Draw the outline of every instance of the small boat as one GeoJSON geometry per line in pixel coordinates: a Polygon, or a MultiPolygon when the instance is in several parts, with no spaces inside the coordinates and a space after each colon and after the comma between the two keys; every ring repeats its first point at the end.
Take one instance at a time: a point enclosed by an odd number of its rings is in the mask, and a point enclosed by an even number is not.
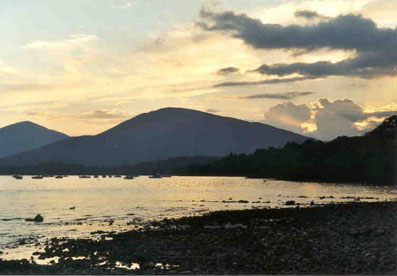
{"type": "Polygon", "coordinates": [[[162,176],[160,174],[156,173],[156,174],[149,176],[149,178],[162,178],[162,176]]]}
{"type": "Polygon", "coordinates": [[[98,178],[99,176],[98,175],[94,175],[94,178],[98,178]]]}
{"type": "Polygon", "coordinates": [[[163,177],[168,178],[173,176],[167,174],[165,175],[161,175],[161,177],[162,177],[165,178],[163,177]]]}
{"type": "Polygon", "coordinates": [[[106,178],[106,175],[102,175],[102,178],[106,178]]]}
{"type": "Polygon", "coordinates": [[[122,176],[120,175],[116,175],[113,177],[119,178],[122,176]]]}
{"type": "Polygon", "coordinates": [[[37,176],[32,176],[32,179],[43,179],[43,176],[39,175],[35,175],[37,176]]]}
{"type": "Polygon", "coordinates": [[[14,175],[13,178],[19,180],[23,179],[23,176],[19,175],[14,175]]]}
{"type": "Polygon", "coordinates": [[[134,179],[134,176],[132,175],[127,175],[123,178],[126,179],[134,179]]]}
{"type": "Polygon", "coordinates": [[[80,175],[79,178],[90,178],[90,176],[86,175],[80,175]]]}
{"type": "Polygon", "coordinates": [[[54,178],[58,179],[62,179],[64,177],[62,175],[58,175],[54,178]]]}

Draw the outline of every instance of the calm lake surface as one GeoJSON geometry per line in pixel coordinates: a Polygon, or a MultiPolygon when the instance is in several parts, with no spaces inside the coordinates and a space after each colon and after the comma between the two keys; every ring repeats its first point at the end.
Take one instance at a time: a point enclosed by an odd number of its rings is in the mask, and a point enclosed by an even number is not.
{"type": "Polygon", "coordinates": [[[267,207],[284,207],[287,200],[293,200],[306,206],[312,201],[319,204],[334,202],[344,202],[355,200],[347,197],[365,197],[361,201],[395,200],[397,196],[397,190],[358,186],[268,180],[233,177],[177,177],[154,179],[143,176],[130,180],[119,178],[97,178],[81,179],[74,175],[61,179],[50,178],[34,179],[26,175],[23,180],[16,180],[9,176],[0,176],[0,252],[0,258],[27,257],[27,246],[18,246],[22,239],[31,239],[41,242],[53,237],[95,237],[94,231],[123,231],[138,227],[151,220],[197,214],[217,210],[245,209],[267,207]],[[25,218],[31,218],[40,213],[45,218],[43,223],[26,222],[25,218]],[[246,199],[249,203],[232,202],[246,199]]]}

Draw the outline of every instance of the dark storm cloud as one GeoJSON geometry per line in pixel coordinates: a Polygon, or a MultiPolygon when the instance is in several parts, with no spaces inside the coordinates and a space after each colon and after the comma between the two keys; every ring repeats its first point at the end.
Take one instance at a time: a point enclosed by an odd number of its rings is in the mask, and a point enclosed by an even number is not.
{"type": "Polygon", "coordinates": [[[292,78],[272,79],[265,80],[259,81],[253,81],[225,82],[217,84],[212,87],[217,88],[222,87],[239,86],[247,86],[254,85],[273,84],[282,83],[299,81],[311,79],[313,78],[309,77],[294,77],[292,78]]]}
{"type": "Polygon", "coordinates": [[[346,59],[342,61],[334,63],[327,61],[322,61],[311,63],[273,64],[275,65],[263,65],[254,70],[264,75],[271,75],[284,76],[296,73],[305,76],[309,76],[313,78],[317,78],[331,76],[352,76],[364,78],[369,78],[386,75],[397,75],[397,52],[382,53],[368,52],[370,53],[361,54],[355,58],[346,59]]]}
{"type": "Polygon", "coordinates": [[[309,20],[318,18],[323,19],[327,19],[328,17],[323,16],[319,14],[315,11],[307,10],[298,10],[300,11],[296,11],[294,15],[297,17],[302,17],[309,20]]]}
{"type": "MultiPolygon", "coordinates": [[[[397,75],[397,29],[383,28],[378,28],[373,21],[358,15],[343,15],[311,25],[292,25],[284,26],[277,24],[264,24],[259,20],[251,18],[244,14],[236,14],[232,12],[214,13],[210,11],[201,10],[201,20],[198,24],[203,28],[209,31],[221,31],[241,40],[256,49],[289,49],[309,51],[320,49],[331,49],[352,50],[356,51],[356,56],[339,62],[320,61],[312,63],[302,63],[263,65],[255,70],[261,74],[283,76],[296,73],[311,78],[324,78],[330,76],[350,76],[368,78],[390,75],[397,75]]],[[[252,84],[267,84],[258,82],[252,84]]],[[[241,85],[247,85],[244,81],[241,85]]],[[[223,83],[218,86],[225,86],[223,83]]],[[[305,79],[296,79],[296,81],[305,79]]]]}
{"type": "Polygon", "coordinates": [[[243,99],[282,99],[287,100],[292,99],[303,96],[310,95],[314,94],[316,92],[304,91],[295,91],[293,92],[288,92],[276,94],[270,93],[266,93],[258,94],[242,97],[240,98],[243,99]]]}
{"type": "Polygon", "coordinates": [[[202,21],[198,24],[205,29],[211,31],[223,31],[230,32],[234,37],[242,39],[245,43],[259,49],[270,49],[291,48],[312,49],[327,48],[353,50],[368,51],[377,51],[381,48],[397,47],[397,31],[392,29],[387,29],[377,28],[376,24],[371,20],[355,15],[345,15],[336,17],[329,20],[310,25],[294,25],[284,26],[277,24],[264,24],[259,20],[251,18],[244,14],[235,14],[234,12],[214,13],[202,9],[201,14],[202,21]]]}
{"type": "Polygon", "coordinates": [[[230,74],[237,73],[239,72],[239,68],[233,67],[225,67],[227,68],[222,68],[217,71],[217,74],[222,75],[226,75],[230,74]]]}

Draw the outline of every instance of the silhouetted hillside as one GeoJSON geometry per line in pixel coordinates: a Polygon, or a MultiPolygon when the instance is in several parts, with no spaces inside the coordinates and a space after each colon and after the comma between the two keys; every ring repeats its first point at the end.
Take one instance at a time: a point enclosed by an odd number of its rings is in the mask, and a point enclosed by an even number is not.
{"type": "Polygon", "coordinates": [[[110,166],[129,165],[147,161],[164,159],[181,156],[224,156],[230,152],[241,153],[250,153],[259,148],[280,147],[291,141],[300,143],[307,139],[306,137],[284,130],[260,123],[252,123],[232,118],[224,117],[198,111],[179,108],[165,108],[155,111],[142,114],[120,124],[96,136],[89,136],[75,137],[45,146],[38,149],[20,154],[1,160],[0,164],[17,166],[28,165],[46,162],[54,162],[75,163],[93,166],[110,166]]]}
{"type": "Polygon", "coordinates": [[[46,128],[37,124],[28,121],[24,121],[1,128],[0,129],[0,158],[1,158],[15,154],[41,147],[48,144],[68,138],[68,136],[62,133],[52,130],[46,128]]]}
{"type": "Polygon", "coordinates": [[[356,137],[339,137],[332,141],[326,142],[308,140],[301,144],[289,143],[282,149],[273,148],[256,150],[253,154],[231,154],[215,162],[205,165],[191,166],[180,171],[181,174],[202,175],[227,175],[274,178],[311,181],[344,182],[354,182],[375,183],[381,185],[397,183],[397,115],[388,118],[374,130],[362,136],[356,137]]]}

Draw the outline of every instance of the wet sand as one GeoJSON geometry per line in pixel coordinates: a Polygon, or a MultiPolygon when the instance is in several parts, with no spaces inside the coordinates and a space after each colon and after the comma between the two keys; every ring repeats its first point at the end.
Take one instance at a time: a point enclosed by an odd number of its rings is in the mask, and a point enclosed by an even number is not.
{"type": "Polygon", "coordinates": [[[366,203],[356,202],[341,204],[331,204],[323,206],[312,206],[307,208],[267,209],[213,212],[203,216],[191,217],[153,222],[144,229],[115,234],[109,233],[97,233],[98,239],[70,239],[62,238],[49,240],[42,251],[34,253],[36,259],[53,263],[49,265],[39,265],[30,260],[8,261],[0,261],[0,274],[182,274],[383,274],[397,274],[397,202],[388,202],[366,203]]]}

